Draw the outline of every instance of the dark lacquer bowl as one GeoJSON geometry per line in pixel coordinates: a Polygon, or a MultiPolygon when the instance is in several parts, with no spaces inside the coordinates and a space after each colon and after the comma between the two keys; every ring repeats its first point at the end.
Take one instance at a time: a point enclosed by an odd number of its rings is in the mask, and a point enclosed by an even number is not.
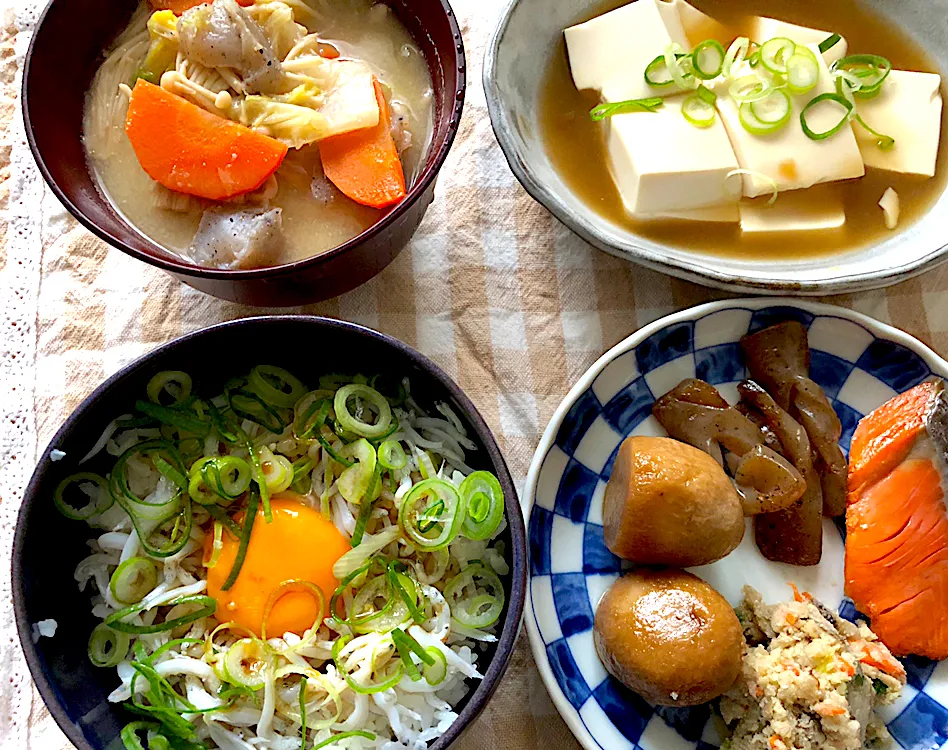
{"type": "MultiPolygon", "coordinates": [[[[308,341],[307,351],[345,351],[346,371],[409,376],[413,393],[425,409],[437,401],[447,401],[465,423],[478,448],[467,455],[472,468],[490,470],[498,477],[505,493],[507,526],[502,535],[510,573],[503,580],[507,596],[497,640],[479,661],[485,679],[471,682],[471,690],[456,708],[460,716],[431,749],[442,750],[450,746],[481,711],[499,683],[515,644],[525,599],[526,555],[524,524],[512,480],[492,433],[470,400],[448,376],[427,358],[399,341],[354,324],[317,317],[266,316],[221,324],[184,336],[136,360],[103,383],[74,412],[44,451],[25,493],[15,533],[12,572],[14,604],[19,635],[32,676],[54,719],[79,750],[104,750],[122,746],[118,738],[121,728],[135,716],[106,698],[119,682],[114,668],[94,668],[87,655],[87,641],[97,621],[92,615],[89,592],[79,593],[73,574],[76,564],[89,553],[86,540],[95,534],[81,521],[70,521],[55,510],[52,497],[59,481],[77,470],[77,463],[115,416],[131,410],[152,376],[162,370],[185,369],[193,376],[197,394],[218,394],[236,367],[248,370],[256,361],[222,367],[219,353],[246,351],[246,341],[266,341],[268,352],[298,352],[300,340],[308,341]],[[59,624],[54,636],[32,641],[32,624],[51,618],[59,624]],[[49,456],[52,449],[62,450],[67,455],[54,463],[49,456]]],[[[267,358],[267,363],[284,366],[305,380],[307,374],[323,374],[320,360],[314,356],[310,362],[286,355],[267,358]]]]}
{"type": "Polygon", "coordinates": [[[84,101],[92,79],[110,42],[125,28],[137,3],[133,0],[52,0],[39,20],[25,61],[22,99],[27,138],[41,172],[55,194],[81,224],[108,243],[138,259],[165,270],[188,285],[218,297],[255,306],[293,306],[330,298],[351,290],[377,274],[395,258],[413,235],[433,198],[436,178],[459,128],[466,81],[465,53],[458,24],[447,0],[384,0],[410,33],[427,62],[434,85],[434,130],[424,166],[405,199],[360,235],[320,255],[281,266],[254,270],[225,270],[202,268],[161,247],[134,229],[96,188],[81,140],[84,101]],[[63,50],[69,50],[68,64],[64,64],[63,50]]]}

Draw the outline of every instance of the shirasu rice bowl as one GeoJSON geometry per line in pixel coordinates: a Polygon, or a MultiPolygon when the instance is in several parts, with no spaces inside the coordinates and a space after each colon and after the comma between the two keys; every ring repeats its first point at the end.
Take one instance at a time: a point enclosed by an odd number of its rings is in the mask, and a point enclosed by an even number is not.
{"type": "MultiPolygon", "coordinates": [[[[89,657],[96,666],[117,670],[116,686],[108,698],[131,710],[121,737],[126,748],[360,748],[426,748],[456,721],[455,707],[482,675],[481,653],[491,643],[506,600],[502,577],[509,573],[500,536],[505,528],[503,492],[496,476],[469,468],[465,456],[477,447],[450,406],[439,402],[428,414],[411,395],[408,382],[328,375],[311,392],[291,372],[259,365],[212,398],[199,398],[187,373],[158,372],[132,413],[117,418],[54,493],[58,510],[96,530],[88,554],[74,569],[78,587],[91,593],[90,609],[101,622],[90,635],[89,657]],[[279,568],[302,557],[277,548],[261,556],[255,545],[288,504],[317,519],[346,541],[343,554],[330,560],[333,591],[279,568]],[[269,591],[261,590],[255,610],[233,600],[241,580],[258,582],[260,560],[287,577],[269,591]],[[309,625],[277,634],[265,630],[278,612],[300,613],[308,606],[320,614],[309,625]]],[[[315,538],[306,558],[327,554],[323,542],[315,538]]]]}

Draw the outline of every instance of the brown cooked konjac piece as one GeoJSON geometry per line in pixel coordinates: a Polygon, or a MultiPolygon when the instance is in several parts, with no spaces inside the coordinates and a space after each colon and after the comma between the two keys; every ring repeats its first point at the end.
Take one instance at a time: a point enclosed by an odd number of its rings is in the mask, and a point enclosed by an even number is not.
{"type": "Polygon", "coordinates": [[[657,400],[653,407],[653,414],[670,436],[699,448],[709,454],[720,464],[724,465],[723,448],[733,455],[734,460],[729,463],[741,494],[745,516],[771,512],[790,507],[807,489],[802,475],[784,458],[766,446],[764,435],[757,426],[737,410],[729,406],[712,385],[698,379],[687,379],[657,400]]]}
{"type": "Polygon", "coordinates": [[[806,431],[817,457],[815,464],[821,479],[823,499],[823,513],[833,517],[844,514],[846,501],[846,463],[838,443],[841,435],[841,425],[837,415],[819,385],[809,378],[810,354],[805,326],[796,321],[785,321],[745,336],[740,340],[750,376],[773,396],[778,405],[801,423],[806,431]]]}
{"type": "Polygon", "coordinates": [[[806,481],[806,490],[797,502],[785,510],[755,517],[755,541],[762,554],[770,560],[797,565],[815,565],[820,561],[822,548],[822,513],[823,503],[820,477],[813,464],[813,454],[807,434],[802,425],[791,417],[762,386],[749,380],[738,385],[742,408],[766,425],[771,433],[779,440],[783,455],[790,460],[806,481]]]}

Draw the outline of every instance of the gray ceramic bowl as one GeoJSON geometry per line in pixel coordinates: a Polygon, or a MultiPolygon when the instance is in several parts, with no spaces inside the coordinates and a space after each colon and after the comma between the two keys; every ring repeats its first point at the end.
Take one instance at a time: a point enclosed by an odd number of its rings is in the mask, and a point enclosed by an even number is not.
{"type": "MultiPolygon", "coordinates": [[[[556,173],[545,151],[538,130],[539,93],[542,81],[563,29],[590,7],[595,0],[512,0],[504,11],[486,54],[483,77],[487,103],[495,134],[513,172],[532,196],[579,236],[606,252],[681,278],[729,290],[760,293],[832,294],[879,287],[902,281],[948,260],[948,192],[942,194],[925,218],[876,245],[830,256],[785,260],[716,257],[653,241],[615,224],[587,207],[556,173]]],[[[942,71],[948,71],[948,0],[859,0],[898,25],[927,50],[942,71]]]]}

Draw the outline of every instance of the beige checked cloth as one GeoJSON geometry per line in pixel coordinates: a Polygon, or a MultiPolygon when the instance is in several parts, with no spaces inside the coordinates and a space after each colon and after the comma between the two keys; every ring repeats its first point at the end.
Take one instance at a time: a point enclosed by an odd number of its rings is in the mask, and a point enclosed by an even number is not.
{"type": "MultiPolygon", "coordinates": [[[[606,349],[661,315],[725,295],[647,271],[592,249],[562,227],[521,189],[507,167],[492,134],[480,81],[483,53],[504,0],[454,0],[468,53],[469,85],[461,131],[439,179],[436,198],[411,245],[382,275],[343,297],[292,312],[320,313],[361,323],[395,336],[430,356],[465,388],[494,431],[520,489],[540,434],[572,383],[606,349]]],[[[105,245],[79,227],[43,186],[26,146],[19,108],[20,67],[41,0],[0,0],[0,420],[0,740],[4,747],[56,750],[70,746],[49,716],[31,682],[16,639],[9,587],[11,540],[22,492],[38,454],[67,415],[97,384],[128,361],[181,334],[212,323],[265,312],[220,301],[197,292],[105,245]]],[[[497,694],[458,748],[577,749],[578,745],[548,699],[523,634],[497,694]]],[[[942,352],[948,352],[948,267],[891,289],[831,299],[905,329],[942,352]]]]}

